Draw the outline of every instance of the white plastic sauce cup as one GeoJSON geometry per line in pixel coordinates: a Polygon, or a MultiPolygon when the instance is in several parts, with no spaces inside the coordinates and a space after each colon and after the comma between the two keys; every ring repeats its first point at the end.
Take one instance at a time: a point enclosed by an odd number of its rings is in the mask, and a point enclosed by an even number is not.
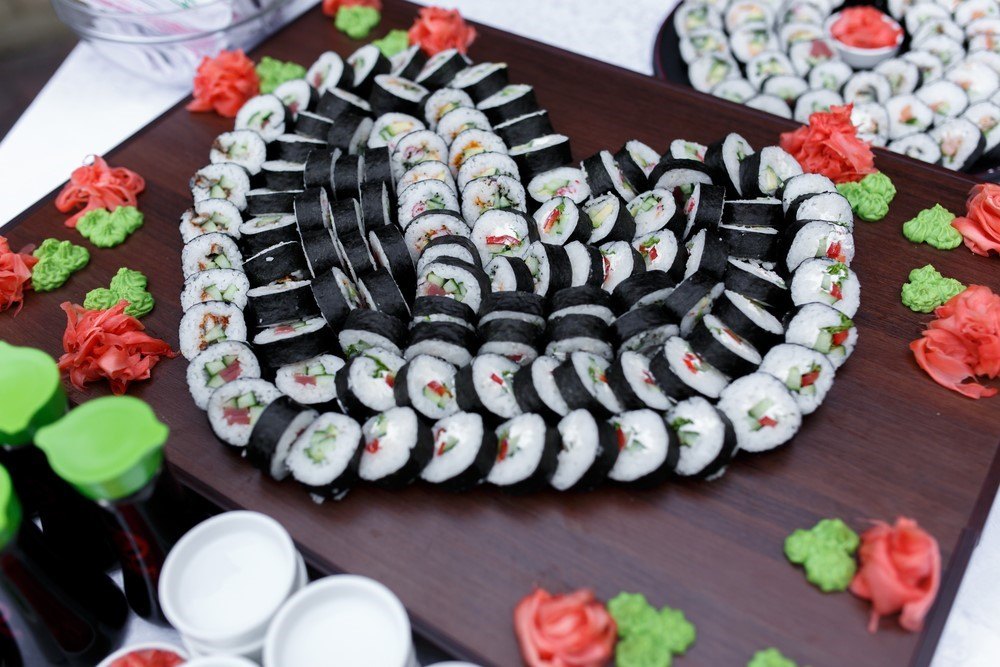
{"type": "MultiPolygon", "coordinates": [[[[125,646],[109,655],[105,659],[99,663],[97,667],[110,667],[114,662],[131,654],[137,652],[152,650],[165,651],[169,651],[179,655],[182,659],[187,660],[189,656],[188,652],[181,648],[168,644],[160,642],[145,642],[142,643],[125,646]]],[[[185,666],[191,662],[184,662],[185,666]]]]}

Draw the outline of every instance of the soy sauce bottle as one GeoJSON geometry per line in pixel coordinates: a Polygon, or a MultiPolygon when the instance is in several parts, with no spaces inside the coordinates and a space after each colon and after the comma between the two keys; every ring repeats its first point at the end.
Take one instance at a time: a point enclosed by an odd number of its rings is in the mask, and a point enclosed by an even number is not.
{"type": "Polygon", "coordinates": [[[114,563],[114,556],[104,527],[96,510],[51,471],[43,453],[31,444],[37,430],[62,418],[68,410],[68,401],[62,386],[57,365],[49,355],[33,348],[13,346],[0,341],[0,463],[7,468],[13,480],[24,515],[29,518],[38,517],[41,523],[44,537],[57,553],[73,552],[83,564],[104,570],[114,563]]]}
{"type": "Polygon", "coordinates": [[[37,665],[93,666],[120,644],[128,614],[128,607],[120,591],[103,572],[83,566],[69,554],[56,554],[33,523],[26,519],[7,470],[0,465],[0,609],[7,632],[0,644],[0,666],[37,665]]]}
{"type": "Polygon", "coordinates": [[[163,447],[170,430],[155,417],[149,405],[138,399],[125,396],[110,396],[90,401],[76,408],[60,421],[36,433],[36,445],[45,452],[54,472],[85,497],[95,502],[110,533],[122,569],[125,594],[131,609],[148,621],[166,625],[158,595],[159,576],[168,551],[187,527],[180,492],[163,470],[163,447]]]}

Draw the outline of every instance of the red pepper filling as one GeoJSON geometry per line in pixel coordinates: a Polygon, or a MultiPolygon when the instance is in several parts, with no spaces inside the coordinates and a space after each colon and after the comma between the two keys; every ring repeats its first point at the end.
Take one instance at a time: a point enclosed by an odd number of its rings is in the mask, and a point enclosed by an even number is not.
{"type": "Polygon", "coordinates": [[[832,344],[836,346],[840,346],[845,342],[849,335],[849,331],[843,331],[832,334],[832,344]]]}
{"type": "Polygon", "coordinates": [[[802,375],[801,380],[801,387],[807,387],[813,385],[820,375],[820,371],[813,371],[802,375]]]}
{"type": "Polygon", "coordinates": [[[237,360],[231,364],[221,371],[220,370],[219,376],[228,383],[240,377],[241,372],[242,370],[240,362],[237,360]]]}
{"type": "Polygon", "coordinates": [[[826,254],[828,258],[836,260],[841,260],[842,246],[841,242],[838,241],[833,243],[829,246],[826,254]]]}
{"type": "Polygon", "coordinates": [[[772,427],[777,425],[778,423],[776,420],[766,415],[757,420],[761,427],[772,427]]]}
{"type": "Polygon", "coordinates": [[[223,416],[229,426],[238,424],[243,425],[248,425],[251,423],[250,416],[250,412],[249,408],[245,408],[225,407],[223,411],[223,416]]]}
{"type": "Polygon", "coordinates": [[[497,460],[502,461],[506,458],[508,451],[508,440],[505,438],[499,442],[497,460]]]}
{"type": "Polygon", "coordinates": [[[380,445],[378,438],[376,438],[366,443],[365,450],[369,453],[373,454],[378,452],[380,445]]]}
{"type": "Polygon", "coordinates": [[[490,379],[495,383],[502,386],[504,385],[504,382],[502,378],[495,373],[491,374],[490,379]]]}
{"type": "Polygon", "coordinates": [[[623,450],[627,443],[627,438],[622,429],[616,429],[617,442],[619,450],[623,450]]]}
{"type": "Polygon", "coordinates": [[[302,374],[295,374],[294,376],[295,382],[302,385],[313,386],[317,385],[317,380],[315,376],[306,375],[302,374]]]}

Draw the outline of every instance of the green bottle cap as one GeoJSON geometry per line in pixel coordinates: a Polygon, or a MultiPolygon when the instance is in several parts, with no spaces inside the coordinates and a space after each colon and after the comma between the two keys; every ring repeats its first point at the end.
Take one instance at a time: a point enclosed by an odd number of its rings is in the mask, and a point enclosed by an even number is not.
{"type": "Polygon", "coordinates": [[[84,495],[95,500],[118,500],[139,491],[158,473],[162,463],[163,447],[169,432],[168,427],[159,421],[148,404],[141,400],[127,396],[109,396],[90,401],[74,409],[63,419],[38,431],[34,443],[44,451],[54,472],[84,495]]]}
{"type": "Polygon", "coordinates": [[[30,443],[36,430],[57,420],[65,414],[67,407],[66,396],[60,381],[60,374],[56,363],[50,356],[39,350],[27,347],[18,347],[0,341],[0,445],[19,446],[30,443]]]}
{"type": "Polygon", "coordinates": [[[12,482],[8,472],[4,467],[0,465],[0,548],[4,548],[17,533],[20,527],[22,514],[20,503],[14,491],[12,482]]]}

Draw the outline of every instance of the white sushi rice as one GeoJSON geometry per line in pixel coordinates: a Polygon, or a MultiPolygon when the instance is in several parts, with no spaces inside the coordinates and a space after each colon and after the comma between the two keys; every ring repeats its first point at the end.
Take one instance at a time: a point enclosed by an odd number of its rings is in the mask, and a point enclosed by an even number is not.
{"type": "Polygon", "coordinates": [[[782,344],[774,347],[766,354],[760,366],[760,370],[770,374],[783,381],[795,399],[804,415],[813,413],[822,403],[833,384],[835,373],[832,363],[821,353],[801,345],[782,344]]]}
{"type": "Polygon", "coordinates": [[[801,426],[802,414],[795,400],[782,381],[767,373],[757,372],[738,378],[721,393],[718,406],[732,422],[740,449],[751,452],[761,452],[775,448],[791,440],[801,426]]]}
{"type": "Polygon", "coordinates": [[[188,359],[192,359],[212,343],[229,340],[247,342],[247,328],[242,311],[234,305],[221,302],[207,302],[193,304],[184,314],[179,325],[179,334],[181,353],[188,359]]]}
{"type": "Polygon", "coordinates": [[[259,378],[261,374],[260,365],[252,350],[244,343],[233,341],[223,341],[210,346],[194,357],[188,365],[186,373],[187,383],[195,404],[202,410],[207,409],[210,397],[219,387],[238,379],[259,378]]]}
{"type": "Polygon", "coordinates": [[[572,487],[586,474],[596,459],[600,449],[600,442],[597,422],[589,411],[580,409],[568,413],[558,424],[561,446],[557,459],[557,467],[550,484],[557,490],[563,491],[572,487]]]}
{"type": "Polygon", "coordinates": [[[713,405],[703,397],[693,397],[680,402],[670,410],[666,418],[667,422],[677,435],[680,445],[678,462],[675,469],[680,476],[689,476],[699,474],[719,456],[725,443],[726,429],[721,417],[713,405]]]}
{"type": "Polygon", "coordinates": [[[619,413],[609,421],[617,434],[620,451],[617,461],[609,473],[609,479],[620,482],[632,482],[642,478],[660,469],[667,461],[670,443],[666,424],[660,414],[652,410],[644,409],[619,413]]]}
{"type": "Polygon", "coordinates": [[[649,408],[664,411],[670,409],[674,402],[670,397],[666,395],[656,382],[649,368],[649,359],[643,354],[633,351],[626,351],[621,353],[620,360],[625,379],[632,390],[649,408]]]}
{"type": "Polygon", "coordinates": [[[374,416],[365,422],[362,428],[364,447],[359,468],[359,475],[363,480],[370,481],[380,480],[400,470],[410,459],[412,449],[417,442],[418,418],[414,410],[404,407],[394,407],[374,416]]]}
{"type": "Polygon", "coordinates": [[[793,275],[790,289],[793,303],[797,306],[813,302],[825,303],[839,310],[849,317],[853,317],[857,311],[860,303],[860,283],[855,273],[846,264],[823,258],[809,259],[800,264],[793,275]]]}
{"type": "Polygon", "coordinates": [[[858,333],[851,319],[833,307],[820,303],[810,303],[801,307],[788,323],[785,336],[785,342],[801,345],[825,354],[835,368],[839,368],[852,354],[857,343],[858,333]],[[839,338],[844,338],[838,343],[839,338]]]}
{"type": "Polygon", "coordinates": [[[320,415],[301,433],[292,445],[286,460],[286,465],[294,479],[308,486],[317,487],[329,484],[341,476],[352,462],[362,441],[362,431],[358,422],[346,415],[329,412],[320,415]]]}
{"type": "Polygon", "coordinates": [[[426,354],[420,354],[407,361],[406,384],[405,390],[414,409],[421,414],[431,419],[441,419],[458,411],[458,405],[456,400],[455,367],[443,360],[426,354]]]}
{"type": "Polygon", "coordinates": [[[331,354],[324,354],[300,362],[283,366],[277,370],[275,380],[278,389],[298,402],[305,405],[328,402],[336,398],[335,376],[345,365],[344,359],[331,354]]]}
{"type": "Polygon", "coordinates": [[[522,410],[515,399],[513,391],[513,375],[520,369],[519,365],[503,356],[496,354],[480,354],[471,361],[473,384],[480,400],[490,411],[505,419],[509,419],[521,414],[522,410]]]}
{"type": "Polygon", "coordinates": [[[355,397],[369,409],[375,411],[387,410],[395,405],[393,386],[396,375],[405,362],[402,358],[385,349],[371,348],[354,358],[346,369],[348,386],[355,397]]]}
{"type": "Polygon", "coordinates": [[[485,432],[483,418],[478,413],[466,412],[457,412],[452,415],[439,420],[432,427],[434,438],[434,453],[430,461],[421,473],[421,479],[431,483],[440,483],[448,481],[471,466],[479,454],[485,432]]]}
{"type": "Polygon", "coordinates": [[[523,481],[534,474],[542,460],[546,443],[546,424],[538,414],[524,414],[500,424],[496,430],[498,445],[497,459],[487,477],[489,483],[499,486],[510,486],[523,481]]]}
{"type": "Polygon", "coordinates": [[[671,371],[680,378],[687,385],[699,393],[710,398],[717,398],[729,383],[729,378],[706,361],[690,347],[687,341],[679,337],[672,337],[664,344],[663,351],[671,371]]]}
{"type": "Polygon", "coordinates": [[[211,394],[207,407],[208,419],[217,437],[227,444],[237,447],[245,447],[252,431],[260,415],[267,406],[282,394],[273,384],[264,380],[247,378],[233,381],[224,385],[211,394]]]}

